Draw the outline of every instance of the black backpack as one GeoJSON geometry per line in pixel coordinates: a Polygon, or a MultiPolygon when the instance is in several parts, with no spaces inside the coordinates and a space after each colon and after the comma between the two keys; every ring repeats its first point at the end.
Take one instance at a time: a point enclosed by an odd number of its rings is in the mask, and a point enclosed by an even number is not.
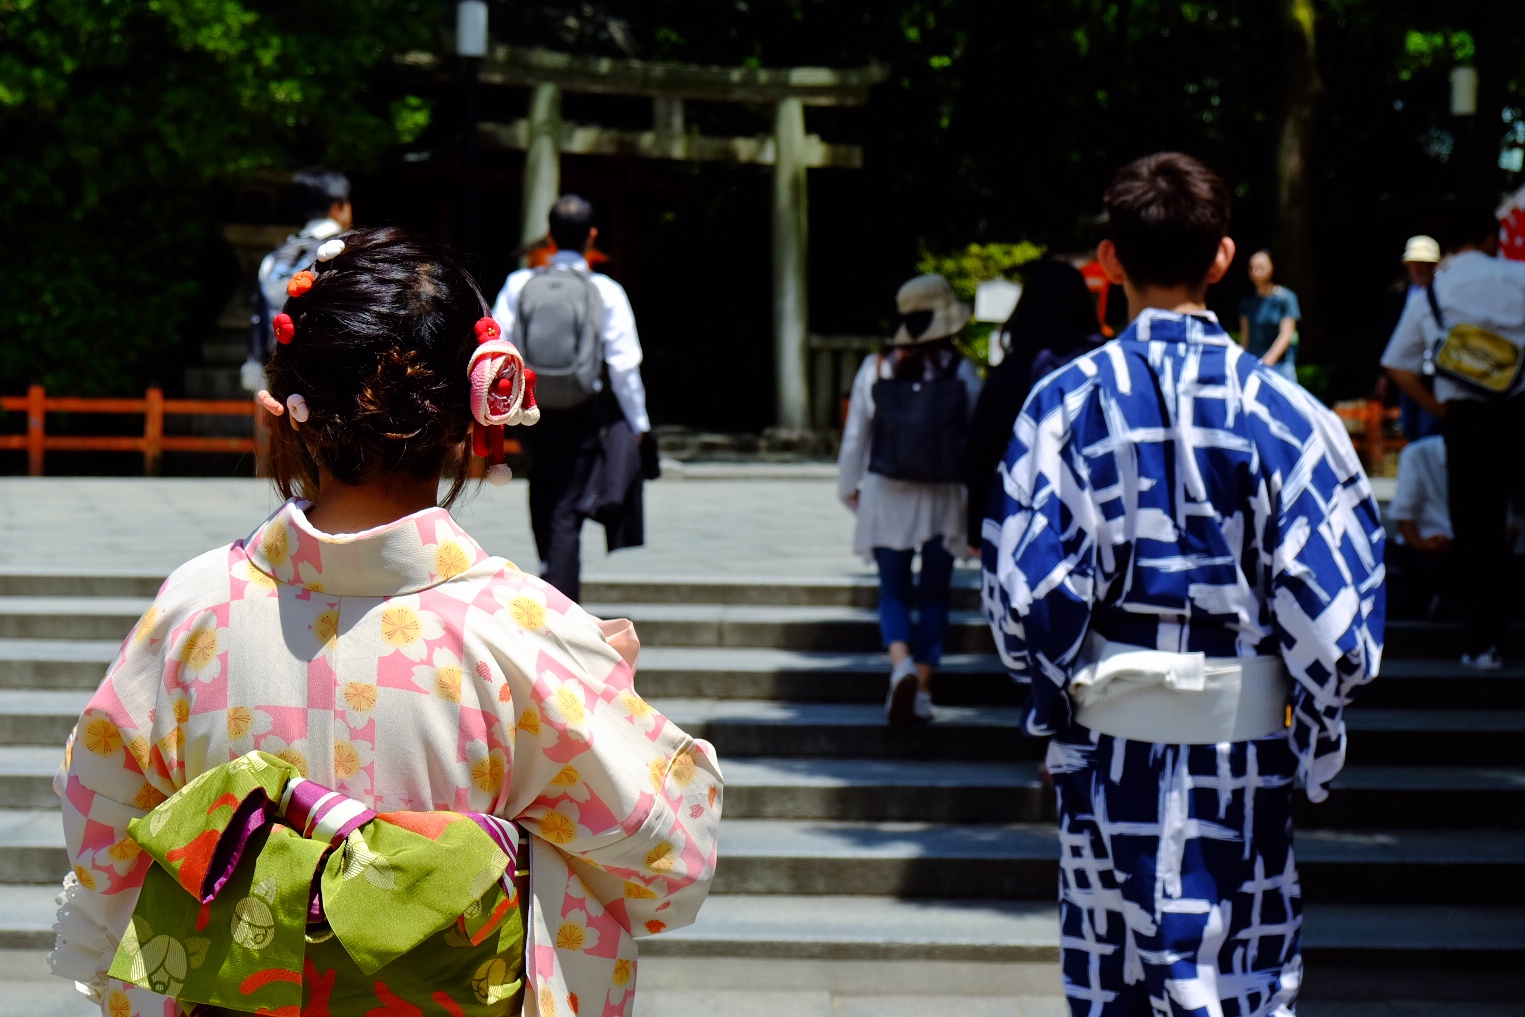
{"type": "Polygon", "coordinates": [[[892,479],[931,484],[961,482],[968,426],[968,391],[956,374],[962,359],[955,354],[941,373],[930,379],[879,379],[873,386],[874,415],[872,423],[869,472],[892,479]]]}

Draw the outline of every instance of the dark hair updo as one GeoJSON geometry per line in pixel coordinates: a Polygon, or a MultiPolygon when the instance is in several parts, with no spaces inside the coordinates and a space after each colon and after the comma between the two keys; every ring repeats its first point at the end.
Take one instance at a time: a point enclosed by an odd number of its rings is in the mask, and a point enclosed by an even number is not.
{"type": "Polygon", "coordinates": [[[477,343],[473,324],[490,311],[474,280],[441,245],[404,230],[387,227],[344,232],[345,250],[331,261],[315,265],[317,280],[306,293],[288,299],[283,311],[292,318],[295,333],[290,343],[277,346],[266,368],[270,393],[281,403],[300,393],[309,408],[309,418],[293,431],[285,417],[271,423],[270,457],[271,477],[283,497],[316,497],[320,469],[342,484],[357,485],[400,472],[422,479],[440,472],[451,458],[458,460],[453,485],[443,504],[451,504],[464,484],[468,457],[460,454],[471,424],[467,362],[477,343]]]}

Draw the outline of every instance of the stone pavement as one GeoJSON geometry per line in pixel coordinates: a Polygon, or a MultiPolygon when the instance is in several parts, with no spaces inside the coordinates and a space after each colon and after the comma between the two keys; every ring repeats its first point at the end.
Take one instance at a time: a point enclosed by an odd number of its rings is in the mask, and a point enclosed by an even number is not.
{"type": "MultiPolygon", "coordinates": [[[[268,483],[261,480],[0,477],[0,569],[140,571],[165,573],[196,554],[250,533],[280,502],[268,483]]],[[[584,537],[584,574],[591,578],[702,576],[713,578],[766,577],[825,578],[872,575],[871,568],[851,553],[852,516],[835,498],[834,480],[820,479],[727,479],[663,480],[646,485],[647,546],[607,554],[600,526],[588,525],[584,537]]],[[[504,487],[470,486],[455,511],[458,519],[489,550],[530,569],[537,560],[528,520],[527,483],[517,479],[504,487]]]]}

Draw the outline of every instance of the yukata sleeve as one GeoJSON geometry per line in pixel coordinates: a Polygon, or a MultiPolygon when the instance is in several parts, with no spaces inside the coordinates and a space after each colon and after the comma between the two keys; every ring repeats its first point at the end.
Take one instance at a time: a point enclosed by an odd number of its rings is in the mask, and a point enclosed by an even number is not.
{"type": "Polygon", "coordinates": [[[499,813],[514,820],[530,833],[531,894],[528,975],[542,1014],[574,1012],[579,1004],[566,1002],[567,993],[590,983],[630,985],[634,952],[632,940],[691,924],[708,892],[715,871],[722,779],[713,747],[685,733],[635,693],[631,666],[603,638],[596,620],[548,586],[528,579],[521,593],[546,605],[545,614],[511,605],[517,616],[540,625],[503,648],[515,747],[508,795],[499,813]]]}
{"type": "Polygon", "coordinates": [[[179,743],[159,744],[179,737],[181,716],[157,718],[155,707],[165,676],[164,633],[168,626],[162,605],[156,603],[135,626],[67,741],[62,765],[53,783],[61,802],[66,848],[71,867],[57,901],[56,943],[50,961],[54,974],[78,982],[91,997],[99,1000],[105,988],[107,973],[151,860],[128,835],[128,824],[163,801],[179,787],[165,759],[178,759],[179,743]],[[162,740],[156,736],[157,721],[166,732],[162,740]]]}
{"type": "Polygon", "coordinates": [[[1036,390],[1018,417],[1013,437],[998,471],[982,540],[982,599],[1001,659],[1014,680],[1031,682],[1030,701],[1022,724],[1029,735],[1051,735],[1070,721],[1070,703],[1064,688],[1090,623],[1096,580],[1096,523],[1088,480],[1066,418],[1063,391],[1053,384],[1036,390]]]}
{"type": "Polygon", "coordinates": [[[1332,413],[1308,399],[1304,404],[1313,428],[1297,465],[1280,492],[1277,514],[1277,541],[1272,554],[1272,613],[1292,683],[1290,737],[1309,800],[1319,802],[1327,798],[1327,784],[1342,768],[1347,748],[1343,711],[1354,688],[1375,678],[1380,667],[1385,611],[1384,532],[1375,498],[1344,427],[1332,413]]]}

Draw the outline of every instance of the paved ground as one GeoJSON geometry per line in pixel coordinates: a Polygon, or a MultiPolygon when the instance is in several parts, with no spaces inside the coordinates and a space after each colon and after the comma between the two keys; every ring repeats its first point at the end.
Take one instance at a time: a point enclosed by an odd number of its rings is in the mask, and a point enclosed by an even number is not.
{"type": "MultiPolygon", "coordinates": [[[[0,478],[0,568],[87,569],[167,571],[198,553],[251,532],[279,502],[267,483],[254,479],[0,478]]],[[[836,577],[871,574],[869,567],[851,553],[852,517],[835,499],[834,481],[823,479],[671,479],[647,485],[647,547],[606,554],[601,526],[588,525],[584,540],[585,574],[591,578],[703,576],[713,577],[788,576],[836,577]]],[[[527,485],[517,479],[506,486],[471,488],[456,510],[457,517],[490,550],[528,568],[537,560],[528,522],[527,485]]]]}

